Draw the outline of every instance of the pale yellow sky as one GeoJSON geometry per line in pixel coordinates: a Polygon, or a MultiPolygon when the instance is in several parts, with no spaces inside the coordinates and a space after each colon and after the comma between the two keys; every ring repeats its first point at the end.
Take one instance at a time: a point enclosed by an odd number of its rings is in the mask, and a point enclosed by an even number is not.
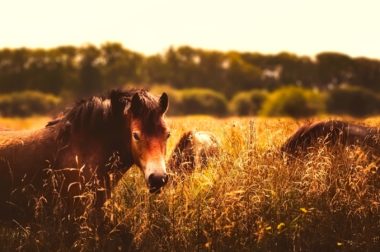
{"type": "Polygon", "coordinates": [[[324,51],[334,51],[346,53],[352,56],[363,56],[380,58],[380,1],[374,0],[232,0],[228,1],[218,0],[133,0],[67,0],[63,1],[53,0],[0,0],[0,47],[51,47],[70,44],[77,45],[88,43],[99,45],[107,41],[120,42],[129,49],[148,54],[162,52],[170,46],[187,45],[208,49],[247,51],[269,53],[277,53],[281,51],[288,51],[303,55],[312,55],[324,51]]]}

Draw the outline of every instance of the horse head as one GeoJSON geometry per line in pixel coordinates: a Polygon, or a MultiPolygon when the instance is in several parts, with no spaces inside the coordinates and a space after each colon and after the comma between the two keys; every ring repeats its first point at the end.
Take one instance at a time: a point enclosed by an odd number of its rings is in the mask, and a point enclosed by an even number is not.
{"type": "Polygon", "coordinates": [[[131,155],[133,163],[137,165],[143,173],[150,192],[157,192],[167,183],[168,178],[165,161],[167,138],[171,135],[165,121],[165,114],[168,108],[169,103],[167,94],[163,93],[159,99],[145,91],[138,91],[130,98],[111,94],[111,106],[114,113],[122,114],[122,123],[124,131],[122,145],[129,150],[126,155],[131,155]]]}

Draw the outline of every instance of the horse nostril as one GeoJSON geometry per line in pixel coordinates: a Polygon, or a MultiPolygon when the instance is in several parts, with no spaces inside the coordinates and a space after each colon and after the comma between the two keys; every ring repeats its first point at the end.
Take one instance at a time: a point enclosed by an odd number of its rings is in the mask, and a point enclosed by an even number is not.
{"type": "Polygon", "coordinates": [[[167,183],[168,179],[168,178],[167,174],[158,174],[152,173],[148,178],[148,182],[151,189],[158,189],[165,185],[167,183]]]}

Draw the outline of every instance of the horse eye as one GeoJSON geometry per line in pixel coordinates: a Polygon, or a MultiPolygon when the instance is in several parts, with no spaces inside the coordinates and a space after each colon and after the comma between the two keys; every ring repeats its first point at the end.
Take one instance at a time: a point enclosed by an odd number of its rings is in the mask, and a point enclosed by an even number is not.
{"type": "Polygon", "coordinates": [[[138,133],[137,132],[133,132],[132,135],[134,139],[134,140],[139,141],[140,139],[140,137],[138,133]]]}
{"type": "Polygon", "coordinates": [[[171,135],[171,133],[169,131],[167,134],[167,140],[171,135]]]}

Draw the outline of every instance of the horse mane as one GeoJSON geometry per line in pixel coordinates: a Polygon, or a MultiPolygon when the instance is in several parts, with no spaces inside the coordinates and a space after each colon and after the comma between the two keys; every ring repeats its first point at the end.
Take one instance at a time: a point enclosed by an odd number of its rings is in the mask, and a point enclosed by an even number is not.
{"type": "Polygon", "coordinates": [[[99,134],[105,130],[110,130],[110,127],[114,126],[116,116],[112,107],[111,100],[114,99],[122,104],[122,112],[130,106],[132,98],[136,93],[139,95],[141,106],[139,109],[142,111],[141,115],[144,116],[149,117],[152,111],[156,111],[158,106],[157,98],[152,95],[145,89],[138,89],[123,90],[112,90],[105,96],[93,96],[89,98],[80,100],[72,107],[68,109],[56,118],[47,123],[46,127],[53,127],[55,126],[60,128],[58,138],[66,138],[74,132],[77,132],[89,134],[99,134]]]}

